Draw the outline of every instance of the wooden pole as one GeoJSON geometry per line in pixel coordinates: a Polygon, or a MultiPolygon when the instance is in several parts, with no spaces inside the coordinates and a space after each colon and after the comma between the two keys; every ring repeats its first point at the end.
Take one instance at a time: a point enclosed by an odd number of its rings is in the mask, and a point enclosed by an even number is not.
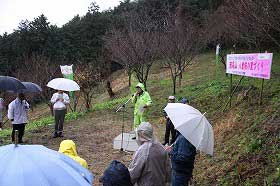
{"type": "MultiPolygon", "coordinates": [[[[260,96],[259,104],[262,105],[263,101],[263,91],[264,83],[264,79],[262,79],[261,87],[260,96]]],[[[267,49],[265,52],[266,53],[268,53],[267,49]]]]}
{"type": "Polygon", "coordinates": [[[244,77],[243,75],[238,82],[234,89],[231,93],[228,101],[225,106],[223,110],[223,113],[225,111],[228,105],[231,101],[231,99],[233,96],[233,95],[235,92],[237,88],[240,84],[244,77]]]}
{"type": "Polygon", "coordinates": [[[17,140],[19,140],[18,137],[18,132],[19,134],[18,130],[15,130],[14,137],[15,146],[17,146],[19,141],[17,140]]]}
{"type": "Polygon", "coordinates": [[[229,96],[230,94],[229,101],[229,105],[231,108],[232,95],[231,97],[232,91],[232,74],[230,74],[230,91],[229,96]]]}
{"type": "Polygon", "coordinates": [[[264,83],[264,79],[262,79],[261,87],[260,96],[259,104],[262,105],[263,101],[263,91],[264,83]]]}
{"type": "MultiPolygon", "coordinates": [[[[232,95],[231,97],[232,91],[232,77],[233,79],[232,74],[230,74],[230,87],[229,96],[230,94],[229,101],[229,105],[231,108],[232,95]]],[[[231,54],[234,54],[236,52],[232,51],[231,54]]]]}

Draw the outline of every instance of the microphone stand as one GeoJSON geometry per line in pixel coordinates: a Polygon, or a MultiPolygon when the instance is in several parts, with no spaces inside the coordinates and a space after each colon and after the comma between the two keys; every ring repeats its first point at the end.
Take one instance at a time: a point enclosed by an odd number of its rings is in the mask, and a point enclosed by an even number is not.
{"type": "Polygon", "coordinates": [[[123,140],[124,126],[124,116],[126,105],[132,98],[131,96],[126,102],[119,106],[119,108],[115,111],[118,112],[121,110],[122,110],[122,121],[123,119],[122,123],[122,127],[121,136],[122,134],[121,141],[121,146],[120,151],[124,151],[123,146],[123,140]]]}

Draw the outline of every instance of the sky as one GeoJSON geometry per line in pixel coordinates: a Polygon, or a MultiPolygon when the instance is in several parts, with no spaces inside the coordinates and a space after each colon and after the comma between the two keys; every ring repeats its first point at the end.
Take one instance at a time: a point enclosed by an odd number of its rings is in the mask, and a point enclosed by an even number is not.
{"type": "Polygon", "coordinates": [[[111,7],[112,9],[119,4],[120,0],[0,0],[0,36],[5,32],[11,33],[13,30],[18,28],[19,23],[23,20],[27,20],[31,21],[35,18],[43,14],[47,17],[49,22],[53,25],[55,24],[60,27],[64,24],[71,20],[74,16],[80,14],[78,15],[82,16],[86,14],[89,6],[90,6],[91,2],[95,1],[99,6],[101,11],[109,9],[111,7]]]}

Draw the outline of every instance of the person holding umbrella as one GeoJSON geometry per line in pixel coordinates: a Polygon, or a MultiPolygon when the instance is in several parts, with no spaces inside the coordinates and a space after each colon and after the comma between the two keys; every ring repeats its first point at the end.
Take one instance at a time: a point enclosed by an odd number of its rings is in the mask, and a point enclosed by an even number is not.
{"type": "Polygon", "coordinates": [[[167,114],[173,123],[178,135],[174,144],[166,148],[170,155],[172,166],[172,186],[187,186],[189,181],[191,180],[195,157],[197,150],[213,156],[214,150],[214,134],[212,126],[206,118],[205,113],[203,114],[198,110],[186,104],[178,103],[173,103],[167,105],[164,109],[167,114]]]}
{"type": "Polygon", "coordinates": [[[23,139],[25,128],[26,123],[27,125],[27,113],[29,109],[30,108],[28,103],[25,99],[25,97],[23,93],[19,93],[17,98],[9,104],[8,109],[8,118],[12,123],[13,128],[12,133],[12,140],[14,143],[15,139],[15,130],[18,130],[18,137],[19,143],[23,143],[22,137],[23,139]]]}
{"type": "Polygon", "coordinates": [[[53,137],[55,138],[58,137],[63,137],[63,126],[66,113],[67,107],[70,103],[70,100],[68,95],[61,90],[58,90],[58,92],[54,93],[51,99],[51,103],[53,104],[53,109],[55,121],[55,129],[53,137]]]}
{"type": "Polygon", "coordinates": [[[171,180],[172,186],[188,186],[190,181],[191,181],[193,169],[194,169],[194,164],[196,153],[196,148],[178,131],[177,130],[176,140],[172,149],[170,146],[165,149],[169,152],[172,166],[172,173],[171,180]]]}

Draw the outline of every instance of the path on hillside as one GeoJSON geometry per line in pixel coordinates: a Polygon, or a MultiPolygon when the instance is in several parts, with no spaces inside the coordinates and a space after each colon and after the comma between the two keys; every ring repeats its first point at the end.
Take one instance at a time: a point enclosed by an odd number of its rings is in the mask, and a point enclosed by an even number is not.
{"type": "MultiPolygon", "coordinates": [[[[53,126],[46,127],[32,131],[26,138],[28,138],[28,143],[36,144],[40,144],[44,145],[53,150],[58,150],[60,142],[64,139],[71,139],[76,143],[79,156],[80,156],[88,161],[90,171],[92,171],[95,177],[94,185],[100,185],[98,180],[103,173],[106,168],[113,159],[116,159],[128,165],[131,160],[131,154],[127,154],[121,153],[113,149],[113,139],[121,133],[121,129],[122,121],[121,117],[117,115],[112,112],[106,111],[99,111],[90,113],[84,118],[74,121],[65,123],[64,129],[65,133],[63,138],[51,138],[53,130],[53,126]]],[[[125,131],[130,131],[130,123],[127,121],[125,121],[125,131]]]]}

